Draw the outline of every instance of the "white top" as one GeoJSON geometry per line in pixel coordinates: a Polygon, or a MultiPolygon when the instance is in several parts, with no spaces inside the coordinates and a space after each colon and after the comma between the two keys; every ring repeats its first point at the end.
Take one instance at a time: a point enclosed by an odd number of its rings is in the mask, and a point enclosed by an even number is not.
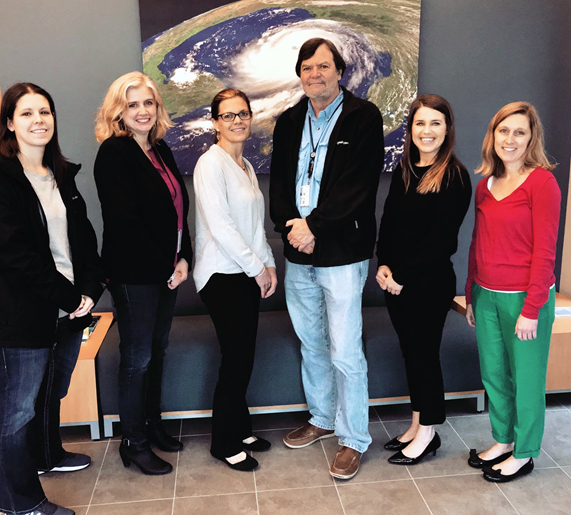
{"type": "MultiPolygon", "coordinates": [[[[43,175],[26,170],[23,171],[34,189],[44,211],[48,233],[50,250],[55,263],[56,269],[72,283],[74,283],[74,277],[71,252],[68,237],[68,232],[67,213],[65,205],[62,200],[60,192],[56,184],[52,171],[48,169],[49,174],[43,175]]],[[[59,317],[67,315],[67,312],[60,309],[59,313],[59,317]]]]}
{"type": "Polygon", "coordinates": [[[275,262],[270,247],[267,242],[264,226],[264,199],[252,166],[245,158],[247,175],[227,152],[217,145],[212,145],[210,149],[200,157],[194,171],[194,184],[196,215],[195,265],[193,273],[194,280],[198,291],[203,288],[214,273],[232,274],[244,272],[248,277],[254,277],[260,274],[264,267],[275,267],[275,262]]]}

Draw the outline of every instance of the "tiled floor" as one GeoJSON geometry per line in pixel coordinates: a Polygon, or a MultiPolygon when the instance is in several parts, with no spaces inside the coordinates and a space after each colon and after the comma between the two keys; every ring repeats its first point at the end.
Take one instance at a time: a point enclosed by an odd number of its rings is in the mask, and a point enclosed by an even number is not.
{"type": "Polygon", "coordinates": [[[373,443],[363,458],[361,469],[356,477],[349,481],[335,481],[329,476],[328,466],[337,449],[336,439],[327,439],[304,449],[290,450],[280,442],[287,430],[298,426],[307,419],[307,412],[253,416],[255,431],[272,442],[271,451],[255,454],[261,465],[253,474],[233,471],[209,455],[209,419],[167,421],[168,430],[182,438],[186,448],[178,454],[160,454],[176,466],[173,474],[155,477],[145,476],[132,466],[126,470],[118,457],[118,438],[92,442],[86,428],[63,428],[67,450],[91,454],[93,462],[89,468],[75,473],[43,475],[42,481],[49,499],[75,510],[78,515],[172,515],[306,515],[414,515],[523,514],[540,515],[571,514],[571,394],[549,395],[543,451],[531,475],[501,486],[485,482],[478,471],[469,467],[466,462],[469,448],[482,449],[491,443],[488,415],[475,413],[475,402],[471,400],[452,401],[447,404],[449,419],[437,429],[442,439],[442,446],[435,457],[428,457],[415,467],[394,466],[387,463],[390,452],[383,449],[382,444],[406,428],[410,408],[406,405],[370,408],[370,427],[373,443]]]}

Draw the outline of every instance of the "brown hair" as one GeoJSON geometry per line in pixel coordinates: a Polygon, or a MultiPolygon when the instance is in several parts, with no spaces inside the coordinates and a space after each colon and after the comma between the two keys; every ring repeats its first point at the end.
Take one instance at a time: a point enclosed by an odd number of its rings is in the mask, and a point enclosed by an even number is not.
{"type": "Polygon", "coordinates": [[[346,69],[346,63],[336,47],[331,41],[323,38],[313,38],[306,41],[301,47],[298,54],[298,57],[295,69],[297,76],[300,77],[302,62],[312,57],[321,45],[326,45],[332,53],[336,69],[343,76],[346,69]]]}
{"type": "Polygon", "coordinates": [[[128,106],[127,95],[129,89],[145,86],[152,90],[157,109],[157,121],[149,133],[149,142],[153,145],[165,136],[167,131],[173,124],[166,110],[161,96],[155,84],[151,78],[140,72],[131,72],[121,76],[112,83],[107,92],[104,101],[97,113],[95,131],[97,141],[101,142],[112,136],[126,136],[133,137],[132,133],[122,120],[122,114],[128,106]]]}
{"type": "Polygon", "coordinates": [[[7,90],[5,92],[2,99],[0,111],[0,155],[9,158],[17,157],[20,151],[15,133],[8,129],[8,121],[13,119],[14,114],[18,101],[27,94],[35,94],[43,96],[48,102],[54,121],[54,131],[51,139],[45,146],[42,164],[52,170],[57,187],[61,186],[64,177],[70,163],[65,158],[62,154],[59,144],[58,138],[57,119],[54,102],[50,94],[42,88],[32,83],[16,83],[7,90]]]}
{"type": "Polygon", "coordinates": [[[413,165],[419,161],[420,157],[419,150],[412,140],[412,130],[415,114],[420,107],[427,107],[439,111],[444,115],[446,124],[446,135],[434,162],[422,178],[417,187],[417,192],[422,194],[439,192],[441,188],[443,179],[449,168],[452,175],[460,171],[461,164],[454,153],[455,135],[454,117],[451,106],[443,97],[433,94],[425,94],[417,97],[412,103],[408,115],[402,162],[403,180],[407,191],[410,184],[410,175],[413,171],[413,165]]]}
{"type": "Polygon", "coordinates": [[[531,138],[524,156],[524,167],[534,169],[539,167],[552,171],[556,165],[549,162],[544,149],[544,138],[543,127],[537,111],[533,105],[527,102],[521,101],[516,101],[508,104],[502,107],[493,117],[487,129],[482,146],[482,162],[479,167],[475,170],[475,173],[481,173],[485,176],[503,177],[505,173],[505,167],[503,162],[496,153],[495,148],[495,131],[501,122],[510,116],[517,114],[522,114],[527,116],[529,122],[531,133],[531,138]]]}
{"type": "MultiPolygon", "coordinates": [[[[237,97],[242,98],[246,103],[248,107],[248,110],[252,113],[250,102],[246,94],[240,90],[234,89],[228,88],[230,89],[225,89],[217,93],[214,97],[211,103],[211,119],[216,119],[220,116],[219,109],[220,105],[222,101],[231,99],[237,97]]],[[[218,132],[215,131],[213,143],[216,144],[219,140],[218,132]]]]}

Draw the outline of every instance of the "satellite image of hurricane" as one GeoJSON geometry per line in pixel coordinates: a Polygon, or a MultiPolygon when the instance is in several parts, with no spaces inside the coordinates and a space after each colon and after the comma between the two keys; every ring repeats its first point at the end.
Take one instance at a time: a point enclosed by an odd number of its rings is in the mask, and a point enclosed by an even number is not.
{"type": "Polygon", "coordinates": [[[144,72],[153,78],[158,85],[167,109],[175,125],[165,138],[174,153],[182,173],[191,175],[198,158],[212,145],[213,129],[210,119],[210,101],[220,89],[232,87],[242,90],[250,97],[254,119],[253,129],[244,152],[258,173],[269,173],[273,131],[277,118],[283,111],[297,103],[304,95],[295,67],[299,48],[308,38],[319,37],[330,39],[338,48],[348,66],[341,83],[357,96],[368,99],[380,108],[385,124],[385,171],[391,171],[400,160],[407,110],[417,91],[420,0],[287,0],[280,2],[265,0],[241,0],[194,17],[146,40],[142,43],[144,72]]]}

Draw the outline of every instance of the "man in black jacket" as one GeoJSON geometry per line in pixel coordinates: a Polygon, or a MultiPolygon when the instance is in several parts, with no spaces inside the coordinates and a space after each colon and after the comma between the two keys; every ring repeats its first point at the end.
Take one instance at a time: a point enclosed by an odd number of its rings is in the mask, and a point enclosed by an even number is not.
{"type": "Polygon", "coordinates": [[[300,49],[296,69],[307,97],[281,115],[276,124],[271,169],[270,194],[270,213],[276,229],[282,236],[286,261],[285,287],[288,310],[297,334],[301,341],[303,385],[311,416],[309,422],[288,434],[283,441],[289,448],[302,448],[320,439],[338,435],[340,448],[329,470],[333,478],[350,479],[358,472],[361,455],[369,447],[367,366],[362,347],[362,292],[368,272],[368,259],[372,257],[376,236],[375,206],[378,183],[384,156],[382,117],[377,107],[368,101],[357,98],[338,84],[347,66],[332,42],[318,37],[305,42],[300,49]]]}

